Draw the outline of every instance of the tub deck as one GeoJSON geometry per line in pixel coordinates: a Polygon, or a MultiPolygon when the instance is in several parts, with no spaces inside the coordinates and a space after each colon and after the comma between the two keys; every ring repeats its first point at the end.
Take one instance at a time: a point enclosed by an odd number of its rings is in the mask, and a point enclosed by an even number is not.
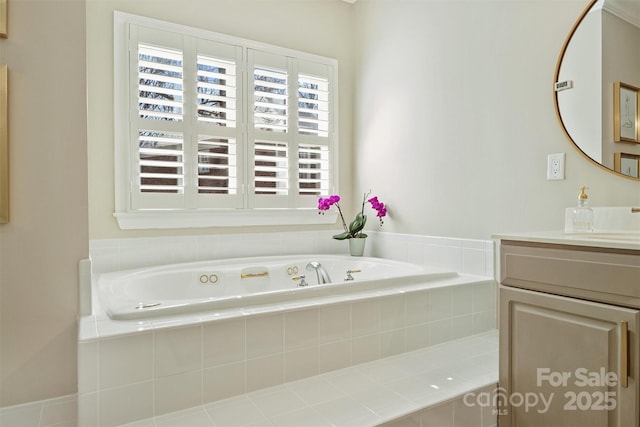
{"type": "MultiPolygon", "coordinates": [[[[469,406],[464,403],[463,396],[468,393],[493,392],[498,378],[498,332],[494,330],[421,349],[275,386],[196,407],[127,424],[128,427],[145,427],[185,425],[212,426],[270,425],[282,427],[289,426],[381,426],[396,427],[420,424],[420,420],[437,418],[438,422],[453,426],[453,420],[469,420],[471,426],[490,427],[498,424],[492,407],[469,406]]],[[[468,402],[476,402],[475,398],[469,398],[468,402]]]]}

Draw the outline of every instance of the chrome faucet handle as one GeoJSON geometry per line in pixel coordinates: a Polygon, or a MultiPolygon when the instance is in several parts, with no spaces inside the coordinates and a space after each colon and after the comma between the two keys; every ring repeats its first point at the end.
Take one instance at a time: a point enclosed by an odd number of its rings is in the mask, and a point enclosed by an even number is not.
{"type": "Polygon", "coordinates": [[[299,276],[295,276],[291,279],[295,281],[300,280],[300,283],[297,284],[298,287],[304,287],[308,286],[308,284],[305,280],[305,275],[301,275],[299,276]]]}
{"type": "Polygon", "coordinates": [[[344,279],[344,281],[351,281],[355,280],[353,276],[352,277],[352,273],[358,273],[362,271],[360,269],[356,269],[354,270],[347,270],[346,275],[346,276],[344,279]]]}

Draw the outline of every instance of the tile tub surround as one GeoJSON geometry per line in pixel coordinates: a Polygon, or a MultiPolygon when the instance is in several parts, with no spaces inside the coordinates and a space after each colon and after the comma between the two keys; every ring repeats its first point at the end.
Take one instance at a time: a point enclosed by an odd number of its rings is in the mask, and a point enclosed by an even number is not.
{"type": "Polygon", "coordinates": [[[112,426],[160,415],[290,382],[490,330],[495,327],[495,281],[462,275],[458,280],[425,290],[399,293],[379,297],[294,308],[273,307],[267,312],[242,313],[233,317],[215,316],[185,319],[194,323],[186,324],[184,318],[162,318],[146,321],[110,321],[107,317],[85,316],[81,318],[78,354],[79,374],[79,393],[78,400],[80,425],[112,426]]]}
{"type": "MultiPolygon", "coordinates": [[[[188,236],[120,239],[99,239],[90,241],[91,267],[93,274],[142,267],[214,259],[293,254],[348,254],[348,242],[332,239],[333,231],[301,231],[295,232],[188,236]]],[[[369,236],[364,255],[439,267],[461,273],[486,277],[494,277],[494,242],[489,240],[462,239],[368,231],[369,236]]]]}
{"type": "Polygon", "coordinates": [[[347,254],[347,244],[331,238],[332,232],[304,232],[95,240],[90,242],[91,263],[81,269],[86,279],[82,282],[78,354],[79,384],[78,404],[80,425],[116,425],[160,415],[305,378],[486,331],[495,327],[494,245],[492,241],[470,240],[371,232],[365,255],[452,269],[464,273],[458,281],[420,292],[390,294],[356,301],[329,300],[326,305],[257,308],[250,311],[162,318],[146,321],[112,321],[102,314],[91,314],[90,274],[163,264],[236,257],[289,254],[294,247],[296,253],[347,254]]]}
{"type": "Polygon", "coordinates": [[[202,426],[305,426],[328,427],[351,426],[417,427],[421,426],[496,427],[497,420],[493,406],[483,406],[480,396],[492,396],[496,389],[498,366],[498,336],[496,330],[461,339],[280,385],[207,404],[127,424],[127,427],[150,427],[195,425],[202,426]]]}

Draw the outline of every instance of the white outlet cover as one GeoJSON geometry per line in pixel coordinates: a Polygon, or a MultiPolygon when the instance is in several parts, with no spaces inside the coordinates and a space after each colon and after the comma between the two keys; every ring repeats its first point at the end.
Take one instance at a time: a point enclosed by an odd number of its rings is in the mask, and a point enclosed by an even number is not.
{"type": "Polygon", "coordinates": [[[547,164],[547,180],[565,180],[565,153],[556,153],[554,154],[549,154],[547,164]]]}

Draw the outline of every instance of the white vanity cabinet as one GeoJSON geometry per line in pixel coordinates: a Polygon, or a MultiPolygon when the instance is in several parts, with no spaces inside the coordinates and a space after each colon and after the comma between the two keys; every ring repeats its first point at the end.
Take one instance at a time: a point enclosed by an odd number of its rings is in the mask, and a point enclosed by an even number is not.
{"type": "Polygon", "coordinates": [[[502,239],[500,249],[500,357],[499,388],[496,396],[500,427],[548,426],[571,427],[640,426],[640,399],[638,376],[640,372],[639,342],[640,320],[640,250],[577,245],[502,239]]]}

